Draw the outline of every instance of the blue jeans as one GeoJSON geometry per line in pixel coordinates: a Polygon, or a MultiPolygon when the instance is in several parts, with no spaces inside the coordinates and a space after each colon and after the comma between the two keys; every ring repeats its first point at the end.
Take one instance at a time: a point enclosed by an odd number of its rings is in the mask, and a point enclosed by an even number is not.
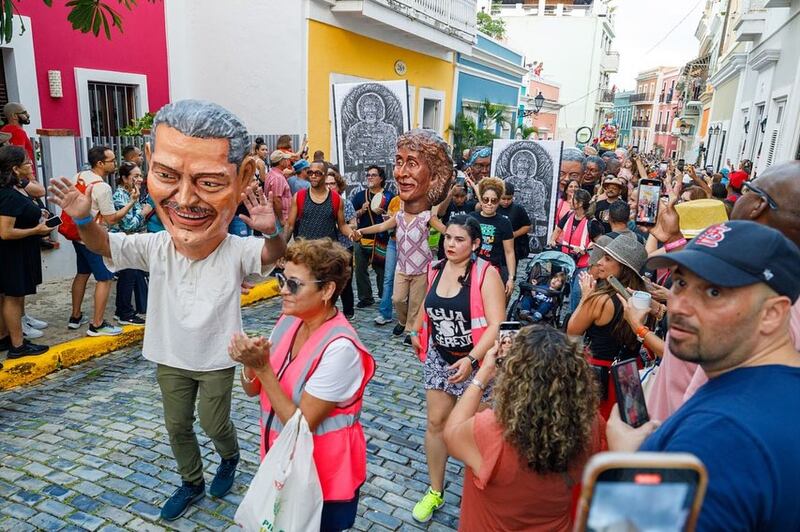
{"type": "Polygon", "coordinates": [[[244,221],[237,216],[235,216],[229,225],[228,229],[228,233],[236,236],[245,237],[251,235],[251,230],[244,221]]]}
{"type": "Polygon", "coordinates": [[[396,240],[390,239],[387,246],[384,275],[383,293],[379,307],[379,311],[382,317],[389,320],[393,319],[393,309],[392,300],[394,280],[397,258],[397,253],[396,240]]]}
{"type": "Polygon", "coordinates": [[[123,319],[131,318],[133,315],[146,310],[146,305],[147,291],[144,271],[133,269],[124,269],[117,272],[118,280],[116,290],[116,308],[115,315],[123,319]],[[132,306],[134,293],[136,293],[136,309],[132,306]]]}
{"type": "Polygon", "coordinates": [[[579,277],[580,273],[588,270],[588,268],[577,268],[574,273],[573,277],[571,281],[571,285],[569,305],[569,312],[570,314],[574,312],[580,302],[581,296],[581,291],[579,281],[579,277]]]}

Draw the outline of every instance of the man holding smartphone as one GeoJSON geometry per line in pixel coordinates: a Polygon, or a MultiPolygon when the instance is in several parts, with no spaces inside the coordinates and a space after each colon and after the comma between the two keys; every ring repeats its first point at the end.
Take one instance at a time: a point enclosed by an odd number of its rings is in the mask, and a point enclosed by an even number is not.
{"type": "Polygon", "coordinates": [[[800,249],[777,230],[749,221],[731,221],[709,227],[681,251],[649,259],[649,268],[673,267],[673,293],[668,303],[670,351],[679,359],[700,365],[710,380],[662,425],[650,422],[636,429],[623,424],[616,409],[606,425],[609,448],[614,451],[688,452],[698,456],[708,470],[710,482],[698,523],[698,530],[800,530],[800,514],[791,488],[800,476],[799,424],[790,422],[800,409],[800,355],[794,346],[790,332],[791,308],[800,295],[800,249]],[[743,255],[742,249],[756,249],[760,252],[743,255]]]}

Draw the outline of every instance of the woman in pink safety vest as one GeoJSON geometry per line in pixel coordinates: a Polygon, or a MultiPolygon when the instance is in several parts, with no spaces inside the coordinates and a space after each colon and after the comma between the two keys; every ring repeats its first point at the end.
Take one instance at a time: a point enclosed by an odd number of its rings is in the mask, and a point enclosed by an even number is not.
{"type": "Polygon", "coordinates": [[[445,260],[432,264],[428,272],[428,286],[422,308],[412,329],[412,342],[424,364],[424,373],[427,407],[427,424],[425,444],[430,486],[427,492],[414,508],[412,514],[415,520],[422,522],[428,521],[435,510],[444,504],[444,477],[447,454],[443,431],[449,415],[459,398],[470,385],[478,386],[483,390],[484,401],[488,400],[486,385],[471,378],[480,361],[495,342],[505,311],[504,287],[497,269],[475,255],[481,244],[481,226],[474,218],[462,215],[453,217],[448,223],[444,238],[445,260]]]}
{"type": "Polygon", "coordinates": [[[278,275],[283,305],[282,313],[268,341],[264,337],[250,338],[240,333],[235,334],[229,349],[231,357],[244,365],[241,375],[242,386],[249,396],[261,395],[261,456],[262,460],[288,420],[299,407],[314,437],[314,460],[318,473],[324,501],[320,531],[336,531],[351,528],[355,521],[360,488],[366,479],[366,441],[359,421],[365,387],[374,374],[375,362],[346,318],[336,308],[334,304],[351,274],[350,255],[341,245],[326,238],[317,240],[296,239],[287,249],[284,273],[278,275]]]}
{"type": "Polygon", "coordinates": [[[557,202],[556,217],[556,224],[566,216],[573,212],[572,202],[574,194],[574,192],[580,188],[580,184],[578,180],[570,179],[567,183],[557,202]]]}

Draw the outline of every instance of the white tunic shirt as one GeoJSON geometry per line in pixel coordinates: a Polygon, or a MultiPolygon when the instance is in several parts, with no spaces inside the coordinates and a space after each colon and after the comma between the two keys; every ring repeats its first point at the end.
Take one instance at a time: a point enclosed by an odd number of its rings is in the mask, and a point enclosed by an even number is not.
{"type": "Polygon", "coordinates": [[[177,252],[167,230],[156,233],[137,234],[109,233],[111,259],[106,259],[106,263],[111,270],[138,269],[150,272],[147,320],[142,351],[144,357],[156,363],[182,369],[197,371],[213,371],[235,366],[227,352],[227,347],[233,334],[242,330],[240,299],[241,282],[248,275],[269,273],[262,268],[261,257],[264,240],[253,237],[242,238],[230,234],[207,258],[200,260],[189,259],[177,252]]]}

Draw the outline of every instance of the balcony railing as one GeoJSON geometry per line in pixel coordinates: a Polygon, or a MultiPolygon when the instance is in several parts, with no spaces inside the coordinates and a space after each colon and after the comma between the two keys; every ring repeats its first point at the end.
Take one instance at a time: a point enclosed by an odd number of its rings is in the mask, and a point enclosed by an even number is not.
{"type": "Polygon", "coordinates": [[[636,119],[632,121],[632,127],[649,127],[650,120],[648,119],[636,119]]]}
{"type": "Polygon", "coordinates": [[[476,0],[365,0],[361,2],[351,2],[347,0],[336,0],[333,11],[343,13],[355,12],[371,17],[366,9],[366,4],[377,4],[417,22],[424,24],[450,36],[470,44],[474,42],[476,34],[476,0]]]}
{"type": "Polygon", "coordinates": [[[650,99],[648,93],[637,93],[630,96],[629,101],[632,103],[642,102],[649,101],[650,99]]]}
{"type": "Polygon", "coordinates": [[[609,103],[613,103],[615,94],[613,91],[607,90],[602,90],[600,91],[599,92],[599,100],[600,102],[609,103]]]}

